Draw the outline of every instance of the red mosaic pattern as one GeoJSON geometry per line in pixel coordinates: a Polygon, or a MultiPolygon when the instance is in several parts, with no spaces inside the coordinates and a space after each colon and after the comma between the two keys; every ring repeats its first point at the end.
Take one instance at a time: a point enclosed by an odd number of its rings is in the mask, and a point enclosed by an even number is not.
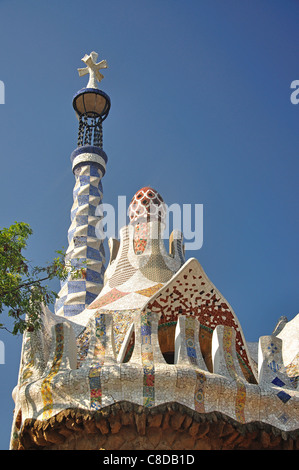
{"type": "Polygon", "coordinates": [[[137,192],[134,196],[129,206],[128,212],[130,220],[130,222],[135,222],[138,220],[147,220],[145,221],[155,220],[164,221],[166,216],[166,206],[161,195],[157,191],[150,187],[144,187],[137,192]]]}
{"type": "Polygon", "coordinates": [[[225,325],[236,329],[236,350],[247,366],[251,369],[238,323],[234,315],[229,306],[213,285],[204,274],[200,274],[190,267],[189,270],[184,272],[167,288],[155,299],[147,305],[154,312],[161,314],[160,320],[160,324],[172,322],[176,322],[179,314],[196,316],[201,324],[212,332],[217,325],[225,325]]]}
{"type": "Polygon", "coordinates": [[[119,291],[115,288],[114,288],[106,294],[101,297],[100,298],[93,301],[87,308],[90,309],[99,308],[111,303],[127,295],[129,293],[119,291]]]}
{"type": "Polygon", "coordinates": [[[135,227],[134,234],[134,253],[138,255],[143,253],[146,247],[149,233],[148,232],[148,224],[145,222],[140,222],[142,223],[138,223],[135,227]]]}

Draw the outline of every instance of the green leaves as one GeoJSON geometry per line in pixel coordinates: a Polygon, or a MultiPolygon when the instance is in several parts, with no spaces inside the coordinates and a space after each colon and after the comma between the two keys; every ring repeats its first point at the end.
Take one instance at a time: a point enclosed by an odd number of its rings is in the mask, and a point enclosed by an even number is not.
{"type": "MultiPolygon", "coordinates": [[[[56,278],[61,280],[65,280],[69,274],[74,278],[84,277],[85,268],[75,269],[70,265],[66,265],[64,259],[64,254],[61,250],[56,252],[58,256],[54,258],[52,262],[43,267],[37,266],[32,267],[21,251],[26,250],[28,238],[32,235],[32,230],[28,224],[21,222],[16,222],[8,228],[2,228],[0,231],[0,314],[3,313],[4,309],[8,309],[8,315],[13,318],[13,330],[9,332],[15,334],[22,333],[27,330],[32,331],[40,327],[40,314],[41,304],[50,304],[54,302],[57,296],[56,292],[50,289],[46,282],[56,278]]],[[[3,323],[0,323],[0,329],[4,329],[8,330],[3,323]]]]}

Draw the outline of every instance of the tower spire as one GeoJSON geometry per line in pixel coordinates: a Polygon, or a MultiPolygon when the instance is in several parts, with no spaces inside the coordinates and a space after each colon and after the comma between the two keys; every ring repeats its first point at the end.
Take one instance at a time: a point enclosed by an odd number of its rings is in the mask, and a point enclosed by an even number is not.
{"type": "Polygon", "coordinates": [[[82,278],[74,278],[70,273],[66,281],[62,282],[58,300],[55,306],[55,313],[64,316],[72,316],[81,313],[97,296],[102,289],[103,283],[105,256],[103,241],[96,237],[95,228],[101,217],[96,212],[96,208],[102,203],[103,191],[101,180],[106,170],[107,156],[103,149],[103,135],[102,124],[108,115],[110,108],[110,97],[97,87],[97,81],[101,81],[103,77],[99,70],[108,67],[106,60],[96,63],[98,55],[95,51],[85,55],[82,60],[87,66],[78,70],[80,77],[89,73],[89,80],[87,86],[77,92],[73,98],[73,107],[79,120],[77,148],[71,154],[72,169],[75,177],[75,184],[73,192],[73,205],[71,211],[71,224],[68,231],[68,246],[65,259],[68,264],[77,268],[82,268],[82,278]]]}

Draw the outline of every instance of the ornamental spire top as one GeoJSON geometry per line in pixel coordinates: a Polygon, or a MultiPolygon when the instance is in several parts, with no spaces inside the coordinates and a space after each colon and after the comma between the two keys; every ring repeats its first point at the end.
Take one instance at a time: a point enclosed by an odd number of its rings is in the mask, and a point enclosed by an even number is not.
{"type": "Polygon", "coordinates": [[[86,68],[79,68],[78,70],[79,76],[83,76],[89,73],[89,80],[86,88],[93,88],[98,89],[97,82],[101,82],[104,77],[99,71],[100,70],[108,67],[106,60],[103,60],[98,63],[96,63],[99,54],[93,51],[89,55],[85,54],[85,56],[81,60],[86,64],[86,68]]]}

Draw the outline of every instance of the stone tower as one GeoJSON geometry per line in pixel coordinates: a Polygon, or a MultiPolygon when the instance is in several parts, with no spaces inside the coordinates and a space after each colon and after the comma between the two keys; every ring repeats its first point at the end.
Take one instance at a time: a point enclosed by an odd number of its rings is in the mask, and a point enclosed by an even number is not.
{"type": "Polygon", "coordinates": [[[80,74],[90,73],[89,85],[74,97],[74,106],[79,118],[78,148],[72,154],[72,164],[76,179],[67,260],[86,268],[83,279],[75,280],[70,277],[62,287],[54,315],[47,306],[41,306],[42,326],[38,331],[24,333],[18,382],[13,393],[15,404],[10,449],[138,449],[161,450],[238,449],[299,449],[298,335],[299,331],[299,315],[290,321],[281,320],[272,334],[259,338],[258,343],[247,343],[235,312],[207,275],[196,258],[185,260],[183,234],[175,230],[170,236],[168,252],[163,239],[167,206],[159,192],[151,187],[142,187],[133,197],[129,207],[129,224],[120,230],[120,239],[109,239],[110,259],[105,269],[102,245],[95,235],[96,209],[102,198],[101,179],[104,173],[107,158],[102,148],[101,125],[110,108],[110,101],[106,94],[94,87],[101,76],[99,69],[107,65],[105,61],[96,63],[97,55],[93,53],[83,58],[87,66],[80,74]]]}
{"type": "Polygon", "coordinates": [[[97,237],[95,231],[100,218],[97,214],[97,209],[102,202],[103,190],[101,181],[106,171],[107,156],[103,149],[103,137],[102,124],[108,115],[110,108],[110,97],[98,88],[96,83],[102,80],[103,76],[98,70],[107,67],[106,61],[96,62],[98,54],[93,51],[89,56],[85,55],[82,60],[86,63],[86,68],[79,69],[80,76],[89,73],[90,77],[86,88],[81,89],[73,98],[73,106],[79,121],[78,140],[78,146],[71,154],[72,169],[75,177],[75,184],[73,192],[73,205],[71,211],[71,223],[68,233],[68,240],[69,244],[66,254],[66,263],[73,267],[82,268],[84,276],[79,279],[70,274],[67,279],[62,283],[58,301],[56,302],[55,313],[59,315],[70,316],[81,313],[98,295],[103,285],[105,254],[102,240],[97,237]]]}

